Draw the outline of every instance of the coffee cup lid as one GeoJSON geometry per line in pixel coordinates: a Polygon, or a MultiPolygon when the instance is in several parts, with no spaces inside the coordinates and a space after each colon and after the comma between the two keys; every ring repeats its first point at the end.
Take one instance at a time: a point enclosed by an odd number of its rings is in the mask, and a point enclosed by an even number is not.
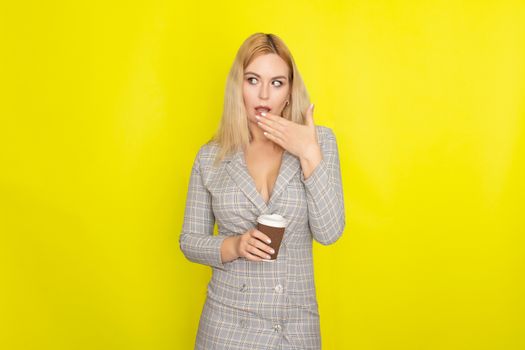
{"type": "Polygon", "coordinates": [[[272,215],[265,214],[267,215],[262,215],[258,217],[257,222],[264,225],[272,227],[286,227],[287,222],[285,218],[278,214],[270,214],[272,215]]]}

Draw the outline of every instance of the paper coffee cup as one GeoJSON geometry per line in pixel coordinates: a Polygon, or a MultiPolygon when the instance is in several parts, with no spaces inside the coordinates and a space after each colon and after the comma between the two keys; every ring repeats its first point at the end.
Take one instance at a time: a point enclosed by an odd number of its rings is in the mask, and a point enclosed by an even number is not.
{"type": "Polygon", "coordinates": [[[271,256],[270,261],[276,260],[278,255],[279,250],[284,234],[285,229],[287,224],[287,220],[280,215],[276,214],[267,214],[257,217],[257,230],[262,232],[268,236],[271,240],[271,243],[263,242],[270,246],[274,249],[275,253],[269,255],[271,256]]]}

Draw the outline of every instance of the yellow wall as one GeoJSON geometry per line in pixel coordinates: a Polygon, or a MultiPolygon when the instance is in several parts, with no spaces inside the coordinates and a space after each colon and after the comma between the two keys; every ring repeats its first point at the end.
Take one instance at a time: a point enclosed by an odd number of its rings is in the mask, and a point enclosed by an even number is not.
{"type": "Polygon", "coordinates": [[[212,135],[219,121],[226,76],[238,47],[249,34],[260,31],[279,34],[291,49],[316,106],[314,121],[334,129],[339,142],[348,224],[342,239],[332,246],[314,245],[315,267],[324,349],[390,350],[525,349],[524,215],[525,179],[525,3],[521,1],[286,1],[179,2],[175,1],[96,2],[9,2],[0,10],[2,100],[0,104],[0,348],[8,350],[27,349],[191,349],[211,269],[185,260],[178,245],[191,163],[200,145],[212,135]]]}

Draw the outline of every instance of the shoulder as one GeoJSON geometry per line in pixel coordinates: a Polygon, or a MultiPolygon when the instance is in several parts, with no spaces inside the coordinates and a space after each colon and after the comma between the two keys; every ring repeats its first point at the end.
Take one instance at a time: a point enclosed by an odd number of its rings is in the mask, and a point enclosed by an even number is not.
{"type": "Polygon", "coordinates": [[[213,161],[219,149],[218,145],[211,141],[208,142],[200,146],[196,154],[196,158],[195,160],[202,165],[207,164],[213,161]]]}
{"type": "MultiPolygon", "coordinates": [[[[195,159],[195,165],[198,165],[202,169],[210,168],[214,168],[213,164],[214,164],[216,158],[220,151],[220,145],[216,142],[212,140],[204,144],[198,149],[195,159]]],[[[218,164],[222,164],[226,160],[230,158],[227,156],[218,164]]]]}
{"type": "Polygon", "coordinates": [[[197,155],[201,161],[205,161],[203,162],[209,161],[214,159],[217,154],[219,150],[219,146],[216,142],[212,141],[209,141],[201,146],[198,151],[197,155]]]}

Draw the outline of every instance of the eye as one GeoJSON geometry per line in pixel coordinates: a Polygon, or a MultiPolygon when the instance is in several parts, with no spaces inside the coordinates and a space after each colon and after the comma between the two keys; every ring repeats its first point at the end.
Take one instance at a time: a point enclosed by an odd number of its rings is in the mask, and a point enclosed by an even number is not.
{"type": "Polygon", "coordinates": [[[253,85],[251,81],[254,80],[258,80],[256,78],[252,77],[251,77],[247,79],[250,84],[253,85]]]}
{"type": "Polygon", "coordinates": [[[279,87],[283,85],[283,83],[281,81],[277,80],[273,81],[278,83],[278,85],[274,85],[274,86],[279,87]]]}

